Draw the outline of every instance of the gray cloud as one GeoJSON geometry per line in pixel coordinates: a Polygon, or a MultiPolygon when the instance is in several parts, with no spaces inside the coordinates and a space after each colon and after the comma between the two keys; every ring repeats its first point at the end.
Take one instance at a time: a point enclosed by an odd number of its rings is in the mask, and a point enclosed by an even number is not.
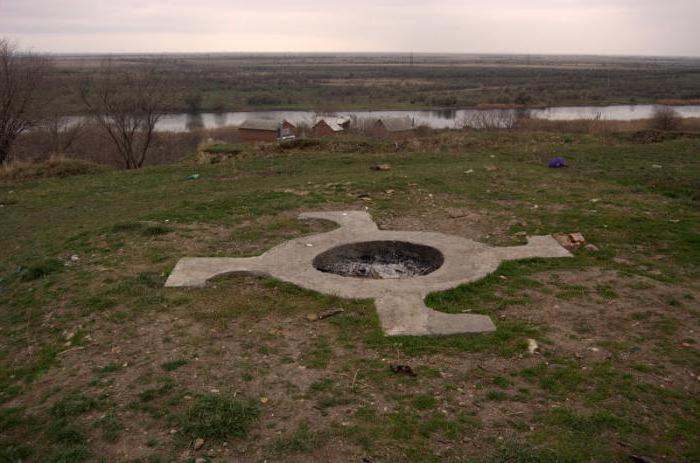
{"type": "Polygon", "coordinates": [[[700,15],[700,3],[696,0],[564,0],[432,0],[358,0],[351,2],[300,0],[293,2],[274,0],[243,1],[235,0],[113,0],[109,2],[90,0],[0,0],[0,36],[8,36],[36,49],[57,52],[242,51],[378,51],[563,53],[700,55],[700,33],[696,23],[700,15]]]}

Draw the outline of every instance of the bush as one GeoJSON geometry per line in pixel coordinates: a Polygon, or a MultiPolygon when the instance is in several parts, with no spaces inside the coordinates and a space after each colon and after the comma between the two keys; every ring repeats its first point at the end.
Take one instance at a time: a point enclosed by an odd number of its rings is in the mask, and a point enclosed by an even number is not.
{"type": "Polygon", "coordinates": [[[60,271],[63,267],[63,263],[57,259],[47,259],[34,262],[21,269],[21,279],[24,281],[33,281],[44,277],[55,272],[60,271]]]}
{"type": "Polygon", "coordinates": [[[672,108],[668,106],[657,106],[654,111],[650,120],[650,128],[662,131],[672,131],[677,130],[681,127],[682,120],[679,114],[672,108]]]}
{"type": "Polygon", "coordinates": [[[89,162],[75,159],[67,159],[60,157],[53,157],[44,162],[31,163],[19,162],[10,164],[0,169],[0,181],[22,181],[45,178],[63,178],[71,176],[94,174],[104,172],[108,170],[106,167],[89,162]]]}

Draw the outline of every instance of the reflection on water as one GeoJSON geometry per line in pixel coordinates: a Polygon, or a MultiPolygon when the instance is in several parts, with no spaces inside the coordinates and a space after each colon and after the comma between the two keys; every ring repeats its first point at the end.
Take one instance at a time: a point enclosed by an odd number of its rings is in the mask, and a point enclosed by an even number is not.
{"type": "Polygon", "coordinates": [[[189,131],[205,128],[204,120],[202,114],[186,114],[186,130],[189,131]]]}
{"type": "MultiPolygon", "coordinates": [[[[239,125],[249,118],[271,119],[280,120],[285,119],[296,125],[301,124],[311,125],[317,117],[332,115],[347,117],[355,121],[386,117],[410,117],[416,125],[424,125],[438,129],[450,129],[461,128],[467,125],[479,127],[489,121],[498,121],[502,123],[526,115],[533,118],[552,120],[573,120],[586,119],[619,120],[623,121],[650,118],[655,107],[651,105],[618,105],[600,107],[556,107],[541,109],[518,109],[512,110],[494,109],[398,110],[376,111],[340,111],[333,113],[319,113],[311,111],[264,111],[190,114],[171,114],[161,119],[156,127],[157,131],[172,131],[179,132],[205,128],[219,128],[232,125],[239,125]]],[[[700,117],[700,106],[673,106],[681,117],[700,117]]]]}

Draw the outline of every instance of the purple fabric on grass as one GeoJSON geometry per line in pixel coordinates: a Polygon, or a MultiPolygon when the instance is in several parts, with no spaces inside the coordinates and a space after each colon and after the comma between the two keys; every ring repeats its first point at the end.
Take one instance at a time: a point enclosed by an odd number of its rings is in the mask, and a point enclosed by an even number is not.
{"type": "Polygon", "coordinates": [[[559,157],[555,157],[549,161],[549,167],[552,168],[560,168],[567,167],[566,161],[563,158],[559,157]]]}

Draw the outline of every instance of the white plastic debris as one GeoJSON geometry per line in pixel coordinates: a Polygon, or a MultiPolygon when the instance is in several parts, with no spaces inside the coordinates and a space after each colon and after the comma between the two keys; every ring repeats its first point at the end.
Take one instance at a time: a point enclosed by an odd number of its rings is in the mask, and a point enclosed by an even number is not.
{"type": "Polygon", "coordinates": [[[539,348],[539,346],[536,340],[530,338],[529,340],[528,338],[528,344],[527,349],[530,354],[534,354],[539,348]]]}

